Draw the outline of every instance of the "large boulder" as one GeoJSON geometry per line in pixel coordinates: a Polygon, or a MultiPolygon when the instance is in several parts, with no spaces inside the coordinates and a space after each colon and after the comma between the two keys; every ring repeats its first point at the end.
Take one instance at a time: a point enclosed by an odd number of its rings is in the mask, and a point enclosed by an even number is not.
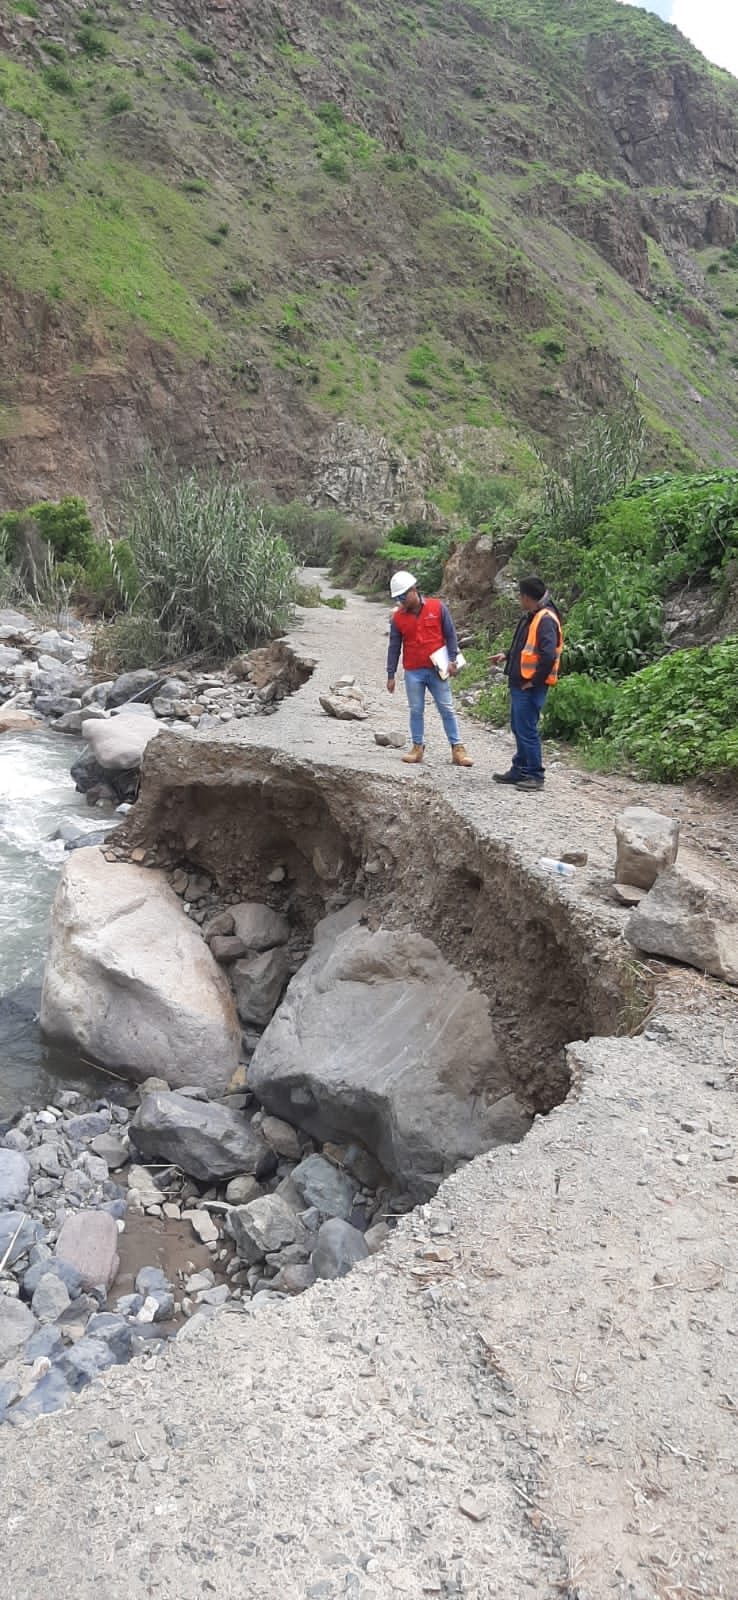
{"type": "Polygon", "coordinates": [[[115,707],[121,705],[135,697],[148,697],[147,693],[157,681],[157,674],[151,669],[142,668],[122,673],[111,685],[108,690],[106,702],[109,707],[115,707]]]}
{"type": "Polygon", "coordinates": [[[75,850],[63,868],[52,910],[50,940],[41,1003],[41,1026],[46,1035],[75,1045],[86,1057],[141,1081],[154,1074],[175,1086],[197,1082],[213,1095],[223,1091],[239,1062],[240,1030],[230,988],[200,934],[161,873],[126,864],[110,865],[97,848],[75,850]]]}
{"type": "Polygon", "coordinates": [[[685,856],[676,864],[660,874],[654,885],[629,918],[625,931],[630,942],[645,952],[683,962],[733,985],[738,985],[738,882],[722,873],[720,879],[694,858],[685,856]]]}
{"type": "Polygon", "coordinates": [[[161,729],[155,718],[122,713],[114,718],[99,721],[86,719],[82,731],[100,767],[106,772],[119,772],[138,768],[147,744],[160,733],[161,729]]]}
{"type": "Polygon", "coordinates": [[[115,1278],[119,1267],[119,1260],[117,1248],[118,1232],[116,1223],[110,1213],[100,1210],[83,1210],[66,1216],[57,1241],[56,1254],[59,1260],[74,1268],[79,1275],[83,1288],[92,1288],[102,1285],[107,1289],[115,1278]]]}
{"type": "Polygon", "coordinates": [[[358,1138],[417,1199],[432,1194],[444,1174],[494,1144],[519,1140],[530,1125],[499,1066],[487,999],[447,962],[432,942],[411,931],[372,933],[361,927],[320,943],[291,982],[280,1007],[258,1044],[249,1068],[249,1085],[269,1111],[299,1126],[322,1142],[358,1138]]]}
{"type": "Polygon", "coordinates": [[[243,1116],[221,1105],[193,1099],[189,1096],[171,1093],[156,1092],[145,1096],[131,1124],[131,1136],[145,1160],[177,1164],[188,1175],[202,1182],[231,1178],[236,1174],[251,1174],[258,1178],[274,1169],[275,1157],[267,1143],[243,1116]]]}
{"type": "Polygon", "coordinates": [[[659,875],[676,861],[679,839],[679,821],[644,806],[633,806],[625,809],[616,819],[615,828],[617,850],[615,874],[616,882],[649,890],[659,875]]]}

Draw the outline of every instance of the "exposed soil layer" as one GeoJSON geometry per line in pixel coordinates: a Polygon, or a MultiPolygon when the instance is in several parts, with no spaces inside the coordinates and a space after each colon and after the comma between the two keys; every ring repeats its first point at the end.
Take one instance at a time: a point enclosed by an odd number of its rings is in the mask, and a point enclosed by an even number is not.
{"type": "Polygon", "coordinates": [[[343,897],[364,893],[370,927],[413,928],[434,939],[446,957],[488,995],[501,1046],[501,1062],[513,1087],[537,1111],[546,1111],[565,1095],[569,1082],[562,1049],[569,1040],[631,1027],[645,1006],[645,993],[627,960],[594,930],[588,916],[565,902],[539,873],[533,879],[505,844],[481,836],[434,792],[404,791],[399,781],[286,758],[275,751],[202,743],[183,749],[181,740],[161,735],[147,759],[144,788],[124,842],[139,849],[155,845],[175,861],[182,858],[213,875],[224,890],[237,890],[244,899],[272,899],[305,932],[343,897]],[[270,887],[267,874],[278,865],[286,868],[288,889],[270,887]]]}

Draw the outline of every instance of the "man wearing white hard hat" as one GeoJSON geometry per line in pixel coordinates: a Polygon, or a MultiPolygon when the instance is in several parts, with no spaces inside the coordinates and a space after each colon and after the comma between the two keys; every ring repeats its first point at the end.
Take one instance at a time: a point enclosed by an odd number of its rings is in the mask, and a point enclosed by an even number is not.
{"type": "Polygon", "coordinates": [[[387,689],[391,695],[395,690],[395,676],[401,652],[410,714],[411,751],[401,758],[408,764],[421,764],[424,754],[424,712],[426,691],[430,692],[440,714],[450,746],[453,764],[466,768],[473,765],[462,744],[452,698],[450,680],[457,672],[458,644],[455,627],[447,607],[440,599],[423,597],[418,591],[416,578],[410,572],[400,571],[393,575],[390,584],[390,594],[396,605],[391,621],[387,666],[387,689]],[[440,652],[443,666],[437,662],[440,652]]]}

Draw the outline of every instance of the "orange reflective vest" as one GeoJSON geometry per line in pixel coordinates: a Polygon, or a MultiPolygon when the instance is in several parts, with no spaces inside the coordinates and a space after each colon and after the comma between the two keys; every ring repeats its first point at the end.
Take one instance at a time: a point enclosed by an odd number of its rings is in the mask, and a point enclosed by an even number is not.
{"type": "Polygon", "coordinates": [[[563,633],[559,619],[555,612],[551,609],[543,607],[532,615],[520,659],[520,671],[522,679],[527,680],[533,679],[540,662],[540,652],[538,648],[538,635],[541,619],[545,616],[552,618],[556,624],[558,632],[558,643],[553,663],[544,683],[549,686],[557,682],[563,645],[563,633]]]}

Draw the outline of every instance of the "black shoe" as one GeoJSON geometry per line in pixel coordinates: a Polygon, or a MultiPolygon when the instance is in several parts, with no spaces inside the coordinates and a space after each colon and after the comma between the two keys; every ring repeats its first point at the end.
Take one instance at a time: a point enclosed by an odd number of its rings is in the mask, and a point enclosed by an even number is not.
{"type": "Polygon", "coordinates": [[[502,774],[493,774],[493,781],[499,784],[510,785],[517,785],[521,780],[514,770],[512,769],[502,774]]]}
{"type": "Polygon", "coordinates": [[[544,779],[531,776],[526,776],[517,781],[517,787],[526,791],[542,791],[544,787],[544,779]]]}

